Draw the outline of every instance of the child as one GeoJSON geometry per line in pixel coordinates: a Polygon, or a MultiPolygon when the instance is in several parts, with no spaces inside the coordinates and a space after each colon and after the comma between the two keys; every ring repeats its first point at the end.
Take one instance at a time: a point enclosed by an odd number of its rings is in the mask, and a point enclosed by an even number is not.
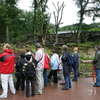
{"type": "Polygon", "coordinates": [[[30,87],[29,83],[31,83],[31,91],[32,89],[31,95],[34,96],[35,96],[35,82],[34,84],[35,78],[35,68],[34,63],[30,62],[31,55],[26,55],[26,57],[27,63],[24,63],[23,70],[24,76],[25,74],[26,82],[26,93],[25,97],[29,97],[30,89],[30,87]]]}

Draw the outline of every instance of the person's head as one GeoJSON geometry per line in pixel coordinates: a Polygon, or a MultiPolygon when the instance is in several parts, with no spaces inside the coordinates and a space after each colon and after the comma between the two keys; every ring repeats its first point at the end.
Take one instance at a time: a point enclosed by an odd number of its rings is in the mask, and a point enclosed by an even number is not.
{"type": "Polygon", "coordinates": [[[3,51],[5,51],[9,49],[11,49],[11,48],[10,44],[4,44],[3,49],[3,51]]]}
{"type": "Polygon", "coordinates": [[[25,58],[25,53],[21,53],[20,56],[21,58],[25,58]]]}
{"type": "Polygon", "coordinates": [[[68,46],[67,45],[63,45],[62,48],[62,50],[63,52],[68,50],[68,46]]]}
{"type": "Polygon", "coordinates": [[[38,43],[35,44],[35,45],[37,51],[40,47],[41,49],[41,45],[38,43]]]}
{"type": "Polygon", "coordinates": [[[30,50],[27,46],[25,49],[25,52],[29,52],[30,50]]]}
{"type": "Polygon", "coordinates": [[[44,48],[40,48],[43,50],[44,52],[44,48]]]}
{"type": "Polygon", "coordinates": [[[25,55],[26,60],[29,61],[30,61],[31,57],[31,55],[25,55]]]}
{"type": "Polygon", "coordinates": [[[56,51],[57,50],[53,49],[51,50],[51,54],[56,53],[56,51]]]}
{"type": "Polygon", "coordinates": [[[79,51],[78,50],[78,48],[76,47],[72,50],[75,52],[79,51]]]}
{"type": "Polygon", "coordinates": [[[96,51],[100,50],[100,46],[95,46],[95,51],[96,51]]]}

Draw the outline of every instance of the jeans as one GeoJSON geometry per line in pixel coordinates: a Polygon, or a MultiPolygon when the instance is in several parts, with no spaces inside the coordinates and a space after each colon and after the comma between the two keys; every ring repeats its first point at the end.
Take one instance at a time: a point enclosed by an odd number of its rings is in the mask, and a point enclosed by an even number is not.
{"type": "Polygon", "coordinates": [[[78,69],[74,69],[74,79],[72,80],[77,81],[78,79],[78,69]]]}
{"type": "Polygon", "coordinates": [[[100,69],[95,69],[96,79],[96,85],[99,86],[100,86],[100,69]]]}
{"type": "Polygon", "coordinates": [[[64,76],[65,80],[65,88],[67,89],[71,88],[71,81],[70,74],[66,75],[68,76],[64,76]]]}
{"type": "Polygon", "coordinates": [[[43,73],[44,81],[44,86],[46,86],[48,82],[47,71],[47,69],[44,69],[43,73]]]}

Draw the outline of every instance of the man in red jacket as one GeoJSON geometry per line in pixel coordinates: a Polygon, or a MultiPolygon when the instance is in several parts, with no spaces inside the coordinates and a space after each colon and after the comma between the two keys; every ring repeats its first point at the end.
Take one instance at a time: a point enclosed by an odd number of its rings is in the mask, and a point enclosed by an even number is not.
{"type": "Polygon", "coordinates": [[[1,60],[0,67],[1,79],[3,91],[1,96],[0,94],[0,98],[6,98],[7,97],[8,87],[8,82],[9,84],[12,95],[13,94],[17,93],[16,92],[14,86],[14,84],[12,74],[14,71],[14,61],[15,57],[14,59],[14,54],[12,50],[9,48],[11,48],[9,44],[4,44],[3,48],[3,52],[4,53],[0,54],[0,62],[1,60]]]}

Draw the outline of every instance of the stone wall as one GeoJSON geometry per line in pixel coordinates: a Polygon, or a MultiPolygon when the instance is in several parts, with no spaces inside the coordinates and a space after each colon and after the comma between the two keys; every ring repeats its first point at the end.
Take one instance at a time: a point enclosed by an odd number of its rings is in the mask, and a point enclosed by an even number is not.
{"type": "MultiPolygon", "coordinates": [[[[58,34],[58,43],[63,44],[67,43],[68,42],[76,42],[76,38],[77,39],[74,33],[66,33],[62,34],[58,34]]],[[[100,40],[100,32],[90,32],[86,33],[82,33],[83,37],[82,35],[81,41],[83,42],[88,41],[95,41],[100,40]]],[[[50,34],[46,36],[46,44],[51,44],[52,42],[52,45],[55,41],[55,34],[50,34]]],[[[35,41],[41,43],[42,43],[42,37],[40,36],[35,36],[35,41]]],[[[33,36],[31,34],[29,37],[28,35],[28,40],[33,40],[33,36]]]]}

